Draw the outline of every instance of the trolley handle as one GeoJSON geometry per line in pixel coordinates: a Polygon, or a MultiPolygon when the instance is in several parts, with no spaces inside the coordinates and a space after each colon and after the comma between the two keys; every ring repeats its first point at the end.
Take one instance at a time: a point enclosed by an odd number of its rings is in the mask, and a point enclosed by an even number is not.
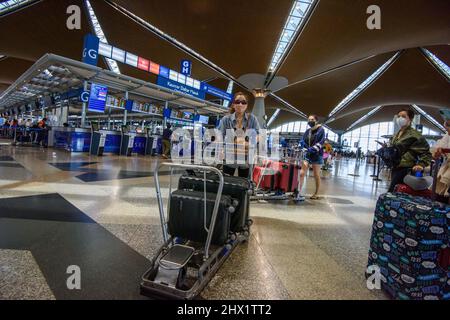
{"type": "MultiPolygon", "coordinates": [[[[159,172],[161,168],[165,166],[171,168],[194,169],[206,172],[212,172],[216,173],[219,177],[219,186],[217,192],[216,200],[214,206],[210,224],[209,229],[207,233],[207,239],[205,245],[205,254],[204,259],[209,259],[209,249],[211,244],[213,232],[214,230],[223,189],[224,182],[224,178],[222,172],[218,169],[214,167],[205,166],[199,165],[183,164],[175,163],[163,162],[158,164],[155,170],[154,175],[156,189],[161,222],[164,241],[168,242],[167,223],[165,217],[164,208],[159,180],[159,172]]],[[[206,193],[205,195],[205,207],[206,205],[206,193]]]]}

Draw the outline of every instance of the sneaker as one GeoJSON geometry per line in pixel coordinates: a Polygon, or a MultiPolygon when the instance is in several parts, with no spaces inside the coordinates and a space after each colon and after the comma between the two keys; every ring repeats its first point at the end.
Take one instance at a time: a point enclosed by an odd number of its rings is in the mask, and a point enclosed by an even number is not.
{"type": "Polygon", "coordinates": [[[293,201],[301,202],[305,201],[305,197],[301,195],[299,195],[293,199],[295,200],[293,201]]]}

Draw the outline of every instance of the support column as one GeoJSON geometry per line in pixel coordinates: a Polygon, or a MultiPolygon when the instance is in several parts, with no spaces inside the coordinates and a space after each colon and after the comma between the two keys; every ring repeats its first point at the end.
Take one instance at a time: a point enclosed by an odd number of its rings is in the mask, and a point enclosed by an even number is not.
{"type": "MultiPolygon", "coordinates": [[[[82,109],[81,124],[81,128],[85,128],[86,114],[87,103],[85,102],[83,102],[82,105],[82,109]]],[[[83,87],[85,93],[88,89],[88,82],[86,81],[84,81],[83,87]]]]}
{"type": "Polygon", "coordinates": [[[255,89],[254,88],[253,93],[255,100],[255,102],[252,113],[255,115],[259,122],[261,128],[266,129],[267,127],[266,117],[265,106],[265,99],[270,92],[269,90],[265,89],[255,89]]]}
{"type": "MultiPolygon", "coordinates": [[[[127,121],[127,110],[124,110],[123,125],[126,125],[127,121]]],[[[125,100],[128,100],[129,95],[127,90],[125,93],[125,100]]]]}

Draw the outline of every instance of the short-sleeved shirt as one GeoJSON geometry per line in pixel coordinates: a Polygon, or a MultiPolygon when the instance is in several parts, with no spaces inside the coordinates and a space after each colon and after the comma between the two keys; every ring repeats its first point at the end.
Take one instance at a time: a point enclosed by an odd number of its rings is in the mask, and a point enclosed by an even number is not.
{"type": "Polygon", "coordinates": [[[258,120],[253,114],[247,113],[244,114],[243,123],[243,128],[236,128],[236,116],[234,112],[233,114],[229,115],[226,116],[221,119],[218,129],[221,131],[223,136],[227,135],[226,134],[226,130],[231,129],[243,129],[241,130],[253,129],[258,133],[259,133],[260,127],[258,120]]]}
{"type": "Polygon", "coordinates": [[[172,130],[167,128],[163,130],[163,139],[170,140],[172,134],[172,130]]]}
{"type": "MultiPolygon", "coordinates": [[[[244,131],[251,129],[255,130],[258,135],[260,128],[259,123],[257,119],[253,114],[247,113],[244,114],[244,117],[242,122],[243,128],[237,128],[236,126],[237,124],[235,112],[222,118],[218,128],[221,132],[224,138],[227,132],[225,131],[232,129],[236,130],[241,129],[244,131]]],[[[237,167],[244,168],[248,168],[248,165],[229,164],[226,166],[237,168],[237,167]]]]}

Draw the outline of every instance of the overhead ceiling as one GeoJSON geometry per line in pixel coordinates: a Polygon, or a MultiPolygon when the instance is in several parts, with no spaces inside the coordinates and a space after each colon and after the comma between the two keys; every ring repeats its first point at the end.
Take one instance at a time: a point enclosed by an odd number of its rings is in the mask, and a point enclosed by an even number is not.
{"type": "MultiPolygon", "coordinates": [[[[417,48],[424,46],[445,63],[450,64],[450,25],[449,20],[450,0],[360,0],[351,2],[340,0],[320,0],[276,75],[286,77],[290,84],[275,93],[291,106],[269,97],[266,101],[268,118],[278,108],[282,109],[273,125],[302,118],[286,111],[293,107],[305,114],[314,113],[326,118],[334,107],[397,51],[407,49],[403,55],[382,75],[336,116],[336,120],[328,124],[334,129],[341,130],[378,105],[415,104],[436,108],[450,107],[450,84],[428,61],[417,48]],[[381,30],[369,30],[366,25],[368,6],[376,4],[381,8],[381,30]]],[[[181,59],[190,58],[193,62],[193,78],[207,80],[225,90],[229,81],[214,68],[190,55],[123,14],[107,2],[121,6],[197,52],[235,78],[248,73],[259,73],[265,75],[282,29],[293,4],[293,0],[194,0],[161,1],[157,0],[90,0],[109,43],[177,70],[181,59]]],[[[0,18],[0,34],[0,54],[9,57],[0,61],[0,92],[20,76],[25,69],[48,51],[80,61],[84,35],[92,31],[81,0],[44,0],[0,18]],[[68,30],[66,26],[68,5],[78,5],[82,10],[81,30],[68,30]]],[[[119,63],[121,73],[155,83],[155,77],[148,73],[119,63]]],[[[440,122],[439,115],[431,112],[432,116],[440,122]]],[[[246,90],[236,85],[234,91],[246,90]]],[[[102,60],[99,66],[106,67],[102,60]]]]}
{"type": "Polygon", "coordinates": [[[428,61],[419,49],[410,49],[405,51],[391,67],[383,73],[377,81],[376,81],[357,97],[345,108],[336,115],[335,118],[350,117],[354,119],[358,119],[354,113],[365,109],[367,110],[375,106],[384,105],[407,104],[415,104],[437,108],[450,107],[450,89],[448,80],[443,75],[436,71],[435,67],[428,61]]]}
{"type": "Polygon", "coordinates": [[[310,20],[280,71],[278,75],[287,77],[291,84],[328,70],[371,56],[402,49],[433,45],[450,44],[450,26],[449,21],[450,1],[444,0],[363,0],[353,1],[331,0],[321,0],[310,20]],[[378,5],[381,10],[381,30],[369,30],[366,23],[369,16],[366,12],[369,5],[378,5]]]}

